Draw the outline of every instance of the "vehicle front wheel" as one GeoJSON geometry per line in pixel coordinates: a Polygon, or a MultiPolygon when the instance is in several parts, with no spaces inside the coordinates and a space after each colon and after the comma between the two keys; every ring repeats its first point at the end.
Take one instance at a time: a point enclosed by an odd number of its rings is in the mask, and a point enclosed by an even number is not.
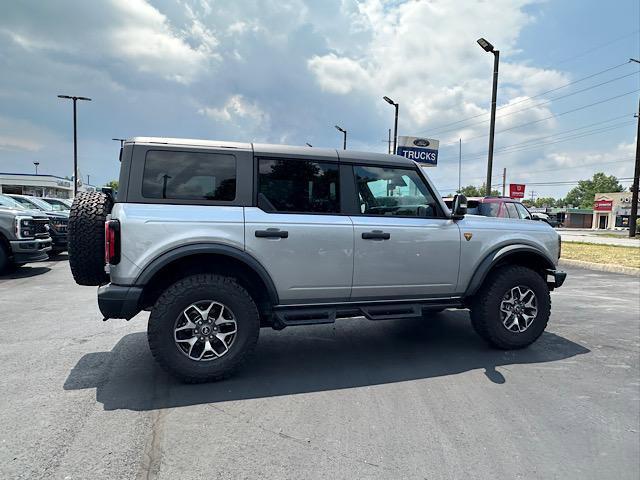
{"type": "Polygon", "coordinates": [[[252,354],[258,339],[260,326],[259,313],[253,300],[247,291],[232,278],[210,274],[199,274],[182,279],[163,292],[152,309],[148,326],[148,339],[151,351],[156,360],[171,374],[188,383],[197,383],[218,380],[231,375],[252,354]]]}
{"type": "Polygon", "coordinates": [[[551,303],[548,286],[542,276],[532,269],[520,266],[505,266],[491,274],[483,286],[476,295],[471,306],[471,319],[473,327],[480,336],[492,346],[502,349],[517,349],[526,347],[538,339],[545,329],[549,320],[551,303]]]}

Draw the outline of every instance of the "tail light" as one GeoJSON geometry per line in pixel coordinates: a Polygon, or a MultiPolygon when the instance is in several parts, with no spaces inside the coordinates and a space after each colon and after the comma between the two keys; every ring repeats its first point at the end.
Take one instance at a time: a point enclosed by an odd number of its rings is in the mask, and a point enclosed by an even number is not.
{"type": "Polygon", "coordinates": [[[113,265],[118,264],[120,260],[120,224],[118,220],[109,220],[105,222],[105,263],[113,265]]]}

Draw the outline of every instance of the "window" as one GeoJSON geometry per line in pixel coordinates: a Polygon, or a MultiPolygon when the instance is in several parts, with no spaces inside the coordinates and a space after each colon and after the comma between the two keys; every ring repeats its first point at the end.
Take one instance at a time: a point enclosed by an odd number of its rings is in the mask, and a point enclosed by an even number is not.
{"type": "Polygon", "coordinates": [[[340,213],[339,186],[339,165],[330,163],[321,163],[292,159],[269,159],[261,158],[258,162],[259,169],[258,188],[258,206],[266,211],[273,211],[297,213],[340,213]]]}
{"type": "Polygon", "coordinates": [[[169,151],[149,151],[146,155],[143,177],[142,195],[147,198],[189,200],[204,200],[231,201],[235,199],[236,185],[236,158],[231,155],[189,152],[169,151]]]}
{"type": "Polygon", "coordinates": [[[494,202],[490,202],[488,203],[481,203],[479,210],[481,215],[489,217],[498,217],[500,209],[500,203],[494,202]]]}
{"type": "Polygon", "coordinates": [[[505,206],[508,212],[508,215],[510,218],[519,219],[520,217],[517,211],[514,203],[505,203],[505,206]]]}
{"type": "Polygon", "coordinates": [[[528,210],[522,204],[518,203],[515,204],[515,205],[518,212],[520,218],[523,219],[531,219],[531,216],[528,210]]]}
{"type": "Polygon", "coordinates": [[[361,213],[367,215],[435,217],[438,211],[437,202],[415,170],[364,166],[354,166],[354,174],[356,178],[361,213]]]}

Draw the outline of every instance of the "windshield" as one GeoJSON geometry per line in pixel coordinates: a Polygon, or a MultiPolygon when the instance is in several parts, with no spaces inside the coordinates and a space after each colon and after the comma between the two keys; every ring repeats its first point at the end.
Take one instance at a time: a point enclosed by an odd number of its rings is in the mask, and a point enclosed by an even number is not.
{"type": "Polygon", "coordinates": [[[52,205],[38,198],[34,197],[20,197],[15,199],[26,206],[34,205],[41,210],[50,211],[54,210],[52,205]]]}
{"type": "Polygon", "coordinates": [[[24,206],[22,205],[18,202],[13,199],[13,198],[2,195],[0,195],[0,205],[8,207],[20,209],[24,209],[24,206]]]}
{"type": "Polygon", "coordinates": [[[43,201],[44,201],[52,206],[53,210],[58,211],[65,211],[70,210],[70,205],[61,199],[57,199],[47,198],[42,200],[43,201]]]}

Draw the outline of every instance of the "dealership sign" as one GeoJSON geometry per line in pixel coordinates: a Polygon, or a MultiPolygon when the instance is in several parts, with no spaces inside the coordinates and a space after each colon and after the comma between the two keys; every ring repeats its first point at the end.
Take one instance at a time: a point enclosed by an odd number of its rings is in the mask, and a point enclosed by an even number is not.
{"type": "Polygon", "coordinates": [[[510,184],[510,198],[524,198],[525,188],[525,184],[510,184]]]}
{"type": "Polygon", "coordinates": [[[613,202],[612,200],[596,200],[594,204],[594,210],[597,211],[610,211],[612,210],[613,202]]]}
{"type": "Polygon", "coordinates": [[[403,136],[399,136],[397,150],[396,154],[429,166],[436,166],[438,157],[439,140],[416,137],[403,136]]]}

